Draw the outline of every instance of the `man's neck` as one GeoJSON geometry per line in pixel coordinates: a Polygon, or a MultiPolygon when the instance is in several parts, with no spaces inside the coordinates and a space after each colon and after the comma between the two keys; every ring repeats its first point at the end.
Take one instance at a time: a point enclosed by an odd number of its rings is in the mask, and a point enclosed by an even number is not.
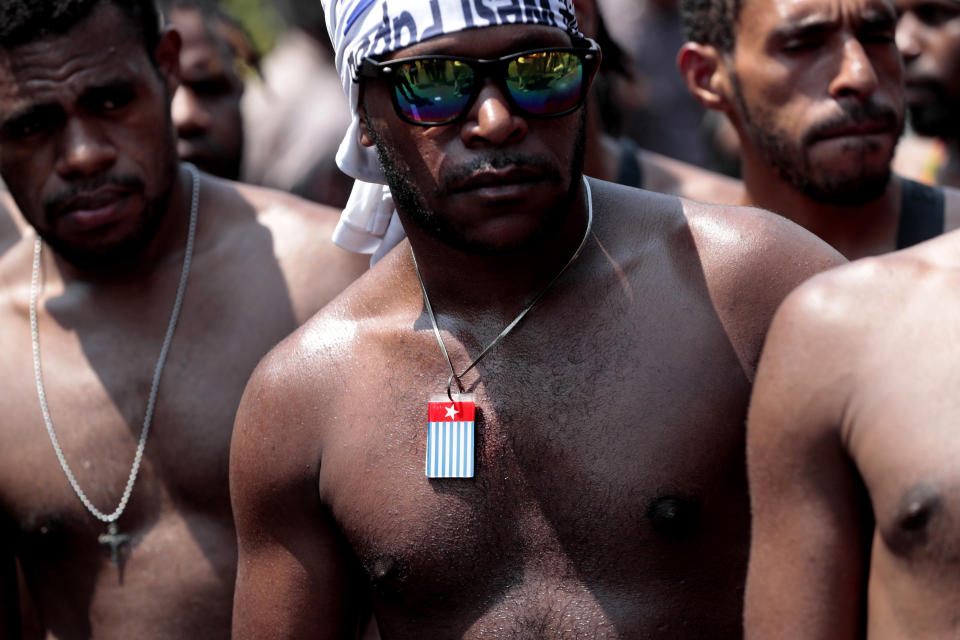
{"type": "Polygon", "coordinates": [[[788,218],[822,239],[850,260],[895,250],[901,203],[901,180],[893,174],[883,193],[876,200],[856,205],[835,205],[818,201],[797,190],[767,168],[757,171],[745,164],[743,174],[745,188],[743,204],[767,209],[788,218]]]}
{"type": "Polygon", "coordinates": [[[599,109],[596,104],[596,100],[592,98],[591,107],[587,113],[587,124],[584,174],[608,181],[616,181],[618,165],[620,160],[620,149],[616,139],[604,133],[599,118],[599,109]]]}
{"type": "Polygon", "coordinates": [[[409,240],[415,252],[418,266],[432,304],[444,312],[499,314],[510,319],[563,269],[579,247],[586,231],[587,217],[586,197],[581,178],[577,177],[579,187],[572,199],[574,203],[555,236],[532,247],[514,251],[484,255],[473,254],[452,247],[424,232],[401,214],[409,240]]]}
{"type": "Polygon", "coordinates": [[[192,179],[187,170],[178,163],[167,203],[156,228],[141,250],[132,259],[118,263],[112,263],[101,268],[90,268],[76,265],[51,251],[46,254],[52,255],[58,272],[65,283],[73,281],[108,283],[138,283],[159,264],[164,262],[169,256],[181,256],[185,247],[190,215],[192,179]]]}

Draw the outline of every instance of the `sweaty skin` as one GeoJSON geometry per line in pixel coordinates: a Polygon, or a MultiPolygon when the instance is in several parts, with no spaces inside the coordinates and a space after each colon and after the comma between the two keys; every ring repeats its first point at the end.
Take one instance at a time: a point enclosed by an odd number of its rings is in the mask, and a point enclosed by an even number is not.
{"type": "Polygon", "coordinates": [[[960,636],[960,588],[958,584],[957,471],[960,443],[955,431],[960,409],[956,394],[956,292],[960,282],[960,235],[956,232],[888,256],[860,261],[815,278],[791,294],[775,318],[759,368],[748,426],[748,458],[754,521],[745,615],[747,638],[887,638],[936,639],[960,636]]]}
{"type": "MultiPolygon", "coordinates": [[[[549,295],[468,379],[479,403],[477,475],[473,480],[427,480],[424,476],[427,397],[445,388],[449,371],[430,329],[406,241],[334,303],[272,352],[256,370],[238,413],[231,462],[232,493],[241,543],[234,637],[335,638],[350,621],[334,616],[353,602],[347,584],[365,580],[384,638],[544,638],[739,637],[748,525],[742,427],[753,368],[771,312],[790,287],[840,258],[790,223],[756,210],[708,207],[593,180],[596,220],[587,249],[549,295]]],[[[434,299],[447,348],[461,368],[510,320],[499,313],[457,313],[450,299],[434,299]]]]}
{"type": "MultiPolygon", "coordinates": [[[[328,242],[338,213],[283,194],[201,175],[198,225],[192,266],[179,322],[159,387],[158,400],[140,473],[118,530],[132,539],[121,551],[121,568],[111,565],[109,549],[97,541],[107,528],[84,509],[61,470],[43,423],[34,379],[29,312],[31,269],[36,232],[32,228],[0,258],[0,422],[0,638],[19,637],[15,558],[22,567],[30,605],[48,639],[228,638],[237,548],[228,495],[228,453],[233,420],[246,380],[263,354],[333,297],[364,269],[364,262],[328,242]]],[[[47,219],[39,202],[49,190],[85,186],[121,171],[142,178],[148,190],[155,181],[159,157],[172,164],[173,180],[157,226],[133,259],[87,267],[69,263],[45,243],[38,317],[41,361],[49,408],[63,451],[80,485],[99,509],[113,512],[127,479],[142,424],[153,373],[174,300],[186,243],[192,181],[189,172],[177,164],[162,81],[176,80],[169,63],[176,60],[175,42],[165,35],[158,50],[160,72],[152,68],[144,48],[112,4],[101,7],[65,34],[30,43],[5,54],[0,75],[0,122],[8,122],[10,104],[44,104],[46,112],[59,114],[48,130],[0,144],[0,165],[28,220],[75,246],[117,239],[141,216],[142,191],[126,186],[115,204],[105,205],[110,221],[91,230],[71,226],[69,211],[47,219]],[[102,78],[121,78],[135,96],[126,104],[94,102],[102,78]],[[56,83],[45,83],[41,69],[62,74],[56,83]],[[14,57],[23,63],[15,77],[10,70],[14,57]],[[117,38],[104,45],[104,33],[117,38]]]]}
{"type": "MultiPolygon", "coordinates": [[[[400,122],[381,83],[364,84],[361,142],[379,139],[381,155],[417,189],[421,211],[399,210],[408,238],[260,363],[247,388],[237,416],[231,454],[231,494],[240,542],[233,637],[340,638],[356,628],[356,610],[372,605],[383,638],[740,638],[742,595],[748,538],[743,425],[754,367],[772,313],[788,291],[815,272],[843,261],[833,250],[787,220],[758,210],[704,205],[591,179],[595,222],[583,252],[528,316],[462,381],[478,398],[476,478],[427,480],[425,470],[428,397],[445,389],[449,373],[430,324],[409,251],[414,247],[446,347],[460,372],[570,259],[587,225],[587,194],[575,161],[580,112],[553,119],[526,118],[513,111],[494,82],[487,82],[460,121],[428,129],[400,122]]],[[[545,26],[504,26],[438,37],[395,52],[391,56],[440,54],[491,58],[534,47],[564,46],[567,35],[545,26]]]]}
{"type": "MultiPolygon", "coordinates": [[[[842,261],[837,253],[788,221],[758,210],[710,206],[593,180],[594,224],[584,251],[533,311],[462,382],[478,396],[476,478],[427,480],[424,473],[428,397],[445,389],[449,373],[428,318],[409,250],[414,247],[449,356],[462,371],[565,263],[583,238],[587,217],[586,191],[573,159],[580,114],[551,119],[524,118],[513,112],[495,84],[488,82],[461,121],[430,129],[401,123],[380,84],[365,84],[364,143],[375,130],[386,154],[420,191],[420,204],[444,219],[439,230],[421,213],[399,210],[408,239],[264,359],[250,380],[237,416],[231,454],[231,494],[238,531],[239,556],[233,637],[340,638],[355,631],[358,610],[371,605],[384,638],[740,638],[748,527],[743,424],[754,368],[771,315],[786,293],[813,273],[842,261]],[[498,172],[485,168],[460,176],[476,159],[516,158],[498,172]]],[[[439,37],[393,53],[395,57],[436,53],[487,58],[538,46],[563,46],[567,36],[551,27],[505,26],[439,37]]]]}

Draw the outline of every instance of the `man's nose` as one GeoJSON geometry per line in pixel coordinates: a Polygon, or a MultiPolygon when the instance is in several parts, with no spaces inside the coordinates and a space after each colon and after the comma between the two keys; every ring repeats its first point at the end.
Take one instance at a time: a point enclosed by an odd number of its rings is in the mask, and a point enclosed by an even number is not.
{"type": "Polygon", "coordinates": [[[852,96],[867,96],[874,92],[878,86],[879,82],[874,66],[862,44],[856,37],[848,37],[842,45],[841,58],[838,70],[830,85],[830,92],[833,97],[852,96]]]}
{"type": "Polygon", "coordinates": [[[920,22],[913,13],[908,11],[902,14],[898,21],[896,31],[896,44],[902,55],[905,62],[911,61],[920,55],[922,48],[922,34],[923,28],[920,22]]]}
{"type": "Polygon", "coordinates": [[[116,160],[117,155],[115,147],[95,122],[89,122],[81,118],[72,118],[65,123],[62,134],[61,147],[56,166],[57,173],[65,178],[95,175],[109,168],[116,160]]]}
{"type": "Polygon", "coordinates": [[[466,146],[500,146],[520,141],[526,134],[528,125],[525,117],[514,109],[498,85],[493,80],[488,80],[481,89],[477,99],[471,107],[461,131],[466,146]]]}
{"type": "Polygon", "coordinates": [[[179,138],[187,138],[202,134],[211,127],[211,115],[193,90],[186,86],[181,85],[175,93],[171,105],[172,120],[179,138]]]}

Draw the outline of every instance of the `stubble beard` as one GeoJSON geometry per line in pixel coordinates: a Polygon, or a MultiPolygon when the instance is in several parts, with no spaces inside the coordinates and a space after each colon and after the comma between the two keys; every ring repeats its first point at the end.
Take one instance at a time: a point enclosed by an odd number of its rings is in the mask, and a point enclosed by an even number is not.
{"type": "MultiPolygon", "coordinates": [[[[890,156],[879,171],[869,171],[865,162],[856,163],[862,170],[858,173],[838,174],[816,170],[808,155],[807,145],[793,141],[787,133],[775,125],[769,114],[759,110],[751,110],[745,101],[739,79],[733,74],[732,84],[741,118],[749,138],[758,149],[764,161],[774,168],[780,178],[794,189],[816,201],[826,204],[846,206],[859,205],[874,201],[883,195],[890,181],[891,173],[890,165],[895,147],[891,149],[890,156]]],[[[902,119],[898,125],[902,131],[903,124],[902,119]]],[[[864,149],[864,154],[873,149],[864,149]]]]}
{"type": "Polygon", "coordinates": [[[960,139],[960,97],[948,95],[939,86],[935,90],[937,99],[921,104],[907,106],[911,127],[917,134],[924,136],[937,137],[947,140],[955,140],[960,139]]]}
{"type": "MultiPolygon", "coordinates": [[[[582,175],[586,148],[586,109],[582,108],[579,113],[570,167],[570,183],[566,193],[556,199],[548,211],[543,213],[535,230],[520,243],[513,245],[491,244],[473,240],[462,230],[458,228],[442,213],[429,208],[420,186],[413,182],[409,168],[389,136],[370,127],[370,135],[397,209],[419,228],[448,246],[471,255],[500,255],[525,251],[548,242],[560,232],[564,218],[568,215],[582,175]]],[[[556,174],[546,161],[534,156],[509,152],[502,152],[477,158],[468,166],[459,168],[457,175],[466,174],[484,167],[499,168],[518,165],[533,166],[551,174],[552,180],[561,181],[562,177],[556,174]]],[[[456,176],[445,176],[447,181],[456,176]]]]}

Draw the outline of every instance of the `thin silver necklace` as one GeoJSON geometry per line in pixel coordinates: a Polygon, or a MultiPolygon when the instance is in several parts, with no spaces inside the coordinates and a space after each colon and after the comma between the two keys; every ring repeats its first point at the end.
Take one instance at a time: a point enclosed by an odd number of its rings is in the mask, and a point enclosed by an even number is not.
{"type": "Polygon", "coordinates": [[[507,325],[500,333],[461,373],[457,374],[441,335],[416,258],[412,245],[410,247],[411,255],[422,293],[425,306],[433,328],[439,346],[451,370],[451,374],[447,384],[447,396],[453,402],[452,385],[455,380],[460,393],[464,392],[461,380],[464,375],[471,370],[504,338],[511,332],[532,309],[581,254],[587,243],[592,226],[593,218],[593,205],[591,189],[587,177],[583,176],[586,195],[588,219],[583,237],[577,249],[563,267],[534,297],[512,322],[507,325]]]}
{"type": "Polygon", "coordinates": [[[108,532],[99,536],[98,541],[111,547],[111,562],[119,567],[119,547],[129,541],[129,536],[118,533],[116,522],[125,510],[139,472],[156,403],[160,379],[179,317],[191,264],[198,216],[200,181],[199,172],[193,164],[184,163],[192,178],[192,195],[188,235],[182,269],[175,300],[166,333],[155,369],[139,441],[129,475],[121,498],[115,510],[108,514],[101,511],[92,503],[77,481],[65,457],[56,434],[47,403],[41,367],[37,307],[39,288],[42,242],[39,237],[35,240],[30,301],[30,318],[34,367],[38,398],[46,429],[61,467],[78,498],[90,513],[99,520],[108,524],[108,532]]]}

